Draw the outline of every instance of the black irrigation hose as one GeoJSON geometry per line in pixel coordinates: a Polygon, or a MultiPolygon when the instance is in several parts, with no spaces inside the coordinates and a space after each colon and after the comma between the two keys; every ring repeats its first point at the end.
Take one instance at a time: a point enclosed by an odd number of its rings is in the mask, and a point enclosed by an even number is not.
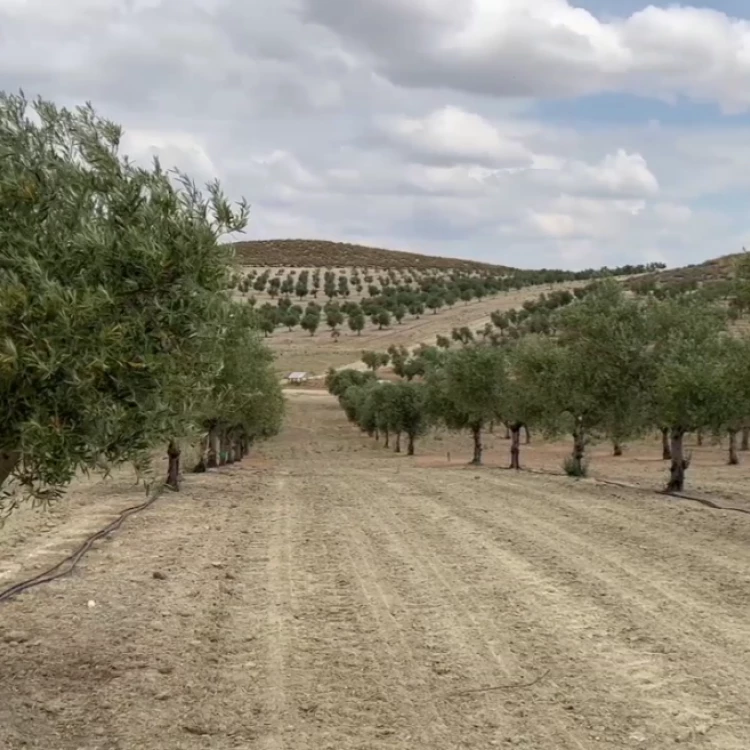
{"type": "MultiPolygon", "coordinates": [[[[711,509],[746,514],[750,515],[750,510],[741,508],[722,506],[717,504],[710,500],[687,494],[671,492],[625,483],[609,480],[595,478],[594,481],[601,484],[619,487],[636,491],[661,495],[666,497],[682,499],[697,502],[711,509]]],[[[523,469],[522,472],[549,476],[566,477],[563,473],[546,470],[523,469]]]]}
{"type": "Polygon", "coordinates": [[[715,510],[720,510],[741,513],[750,515],[750,510],[743,508],[729,507],[719,505],[710,500],[683,493],[669,492],[665,490],[659,490],[641,487],[634,485],[602,479],[596,479],[597,482],[608,485],[621,487],[638,491],[658,494],[663,496],[693,501],[715,510]]]}
{"type": "Polygon", "coordinates": [[[118,529],[127,518],[148,508],[160,497],[165,485],[158,485],[149,498],[143,503],[125,509],[111,522],[106,526],[88,537],[78,549],[52,567],[36,576],[12,585],[4,590],[0,591],[0,603],[5,602],[18,595],[34,587],[53,581],[71,573],[85,554],[89,551],[95,542],[118,529]]]}

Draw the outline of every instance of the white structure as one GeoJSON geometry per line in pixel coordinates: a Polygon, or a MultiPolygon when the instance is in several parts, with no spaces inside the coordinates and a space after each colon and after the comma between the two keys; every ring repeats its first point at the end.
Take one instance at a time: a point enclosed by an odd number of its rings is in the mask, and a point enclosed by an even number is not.
{"type": "Polygon", "coordinates": [[[287,383],[298,385],[307,381],[308,379],[308,372],[292,372],[286,377],[287,383]]]}

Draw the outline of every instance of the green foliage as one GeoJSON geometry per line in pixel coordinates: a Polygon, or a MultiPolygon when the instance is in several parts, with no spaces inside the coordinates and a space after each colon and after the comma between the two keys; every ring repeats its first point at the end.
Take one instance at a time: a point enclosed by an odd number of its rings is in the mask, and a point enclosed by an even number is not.
{"type": "Polygon", "coordinates": [[[326,323],[332,330],[336,330],[344,321],[345,317],[341,310],[337,308],[331,308],[326,311],[326,323]]]}
{"type": "Polygon", "coordinates": [[[408,455],[414,455],[416,438],[425,433],[431,421],[427,405],[427,390],[425,384],[409,382],[403,382],[390,386],[393,390],[392,403],[390,410],[394,415],[397,430],[406,433],[408,440],[407,451],[408,455]]]}
{"type": "Polygon", "coordinates": [[[364,364],[374,373],[381,367],[387,365],[390,359],[389,354],[387,353],[381,353],[373,351],[363,351],[361,359],[364,364]]]}
{"type": "Polygon", "coordinates": [[[248,310],[238,305],[229,305],[224,310],[222,335],[215,354],[221,365],[211,383],[211,389],[198,411],[200,425],[207,431],[214,430],[238,440],[242,438],[251,441],[259,437],[268,437],[278,432],[283,414],[283,401],[280,384],[273,368],[273,355],[261,342],[252,328],[248,310]]]}
{"type": "Polygon", "coordinates": [[[467,347],[462,349],[445,352],[441,365],[430,368],[427,373],[427,379],[430,389],[434,415],[452,429],[466,429],[475,425],[482,427],[487,423],[501,417],[501,410],[507,376],[503,353],[494,347],[467,347]]]}
{"type": "Polygon", "coordinates": [[[560,428],[560,418],[554,399],[550,399],[550,390],[555,382],[557,369],[559,365],[559,349],[553,341],[545,337],[535,336],[526,336],[516,342],[508,352],[508,376],[505,386],[505,393],[501,407],[502,419],[509,424],[517,424],[537,428],[550,435],[555,434],[560,428]]]}
{"type": "MultiPolygon", "coordinates": [[[[77,470],[95,466],[103,455],[109,462],[143,461],[153,447],[192,430],[224,367],[226,317],[237,315],[249,326],[251,308],[228,301],[230,246],[217,242],[224,233],[241,231],[247,221],[247,204],[232,209],[217,183],[209,184],[205,198],[184,174],[164,172],[156,161],[151,169],[136,167],[117,153],[122,134],[118,126],[97,116],[90,105],[70,112],[38,99],[33,105],[37,119],[27,117],[28,102],[21,96],[0,95],[0,367],[0,486],[9,475],[37,499],[57,495],[77,470]]],[[[265,381],[254,390],[271,386],[265,381]]]]}
{"type": "Polygon", "coordinates": [[[610,439],[623,440],[638,434],[645,424],[648,405],[646,397],[653,375],[653,362],[650,355],[648,319],[641,302],[626,297],[617,281],[600,282],[579,304],[564,307],[556,321],[559,342],[565,353],[561,363],[561,379],[557,382],[554,396],[561,411],[581,420],[584,432],[599,427],[610,439]]]}
{"type": "Polygon", "coordinates": [[[355,310],[351,311],[348,317],[348,325],[350,329],[360,335],[365,326],[366,321],[365,316],[361,309],[358,306],[355,310]]]}
{"type": "Polygon", "coordinates": [[[325,382],[326,387],[331,394],[340,398],[350,386],[363,386],[370,382],[375,382],[377,377],[371,372],[364,372],[351,369],[335,370],[329,369],[325,382]]]}
{"type": "Polygon", "coordinates": [[[319,312],[308,310],[303,316],[300,323],[301,328],[306,331],[312,336],[314,335],[320,325],[321,317],[319,312]]]}
{"type": "Polygon", "coordinates": [[[360,378],[364,373],[345,370],[330,376],[329,391],[339,394],[339,401],[346,414],[348,420],[370,435],[375,435],[380,432],[386,435],[395,434],[397,438],[396,449],[399,449],[398,437],[402,432],[407,438],[407,455],[414,455],[416,439],[426,431],[430,423],[429,413],[427,409],[427,393],[424,385],[415,383],[378,383],[370,372],[371,379],[360,378]]]}
{"type": "Polygon", "coordinates": [[[391,317],[390,312],[386,309],[382,308],[374,312],[370,319],[374,325],[378,325],[379,330],[389,326],[391,322],[391,317]]]}
{"type": "Polygon", "coordinates": [[[652,354],[654,373],[649,392],[652,422],[685,433],[704,427],[713,427],[726,420],[726,390],[732,358],[728,356],[731,350],[724,337],[724,316],[719,309],[683,297],[659,302],[652,302],[649,307],[649,321],[653,343],[652,354]]]}

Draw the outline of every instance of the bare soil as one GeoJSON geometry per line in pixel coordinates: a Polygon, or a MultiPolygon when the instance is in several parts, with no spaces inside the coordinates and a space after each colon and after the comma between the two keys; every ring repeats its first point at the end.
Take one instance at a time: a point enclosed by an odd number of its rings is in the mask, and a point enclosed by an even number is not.
{"type": "MultiPolygon", "coordinates": [[[[0,747],[9,750],[185,750],[242,748],[252,750],[480,750],[510,747],[532,750],[595,750],[617,748],[747,750],[750,742],[750,516],[654,495],[665,473],[655,441],[631,446],[621,460],[607,457],[607,445],[595,448],[591,471],[645,487],[630,489],[546,474],[504,471],[508,443],[498,434],[487,436],[487,467],[467,469],[468,437],[432,435],[419,443],[416,459],[396,455],[355,432],[328,395],[300,390],[289,397],[288,428],[241,464],[186,478],[181,494],[168,493],[91,551],[72,575],[0,605],[0,747]]],[[[143,499],[127,475],[103,485],[79,486],[53,514],[29,514],[0,535],[0,587],[51,565],[121,508],[143,499]]],[[[689,476],[692,487],[740,508],[750,477],[750,464],[728,468],[721,447],[696,448],[689,476]]],[[[558,472],[566,444],[547,445],[534,437],[521,458],[536,471],[558,472]]]]}

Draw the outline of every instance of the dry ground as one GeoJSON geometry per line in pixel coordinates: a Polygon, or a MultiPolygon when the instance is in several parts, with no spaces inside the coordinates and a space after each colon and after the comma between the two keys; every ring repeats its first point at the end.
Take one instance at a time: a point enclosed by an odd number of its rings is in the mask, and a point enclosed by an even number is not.
{"type": "MultiPolygon", "coordinates": [[[[393,455],[353,431],[328,395],[300,392],[291,397],[287,430],[240,465],[187,477],[181,494],[167,494],[90,553],[73,575],[0,605],[0,748],[7,750],[231,750],[443,750],[517,747],[529,750],[593,750],[616,748],[747,750],[750,740],[750,516],[647,493],[561,477],[499,470],[508,444],[498,436],[488,436],[488,468],[466,469],[466,437],[431,437],[420,444],[417,459],[393,455]]],[[[43,518],[27,515],[0,535],[0,588],[57,561],[90,531],[143,497],[123,475],[104,487],[80,484],[64,507],[43,518]]],[[[692,486],[740,506],[750,478],[750,463],[728,470],[719,449],[703,448],[690,471],[692,486]]],[[[648,442],[617,461],[598,448],[592,470],[657,487],[665,469],[648,442]]],[[[564,447],[533,443],[524,453],[527,464],[557,471],[564,447]]]]}

